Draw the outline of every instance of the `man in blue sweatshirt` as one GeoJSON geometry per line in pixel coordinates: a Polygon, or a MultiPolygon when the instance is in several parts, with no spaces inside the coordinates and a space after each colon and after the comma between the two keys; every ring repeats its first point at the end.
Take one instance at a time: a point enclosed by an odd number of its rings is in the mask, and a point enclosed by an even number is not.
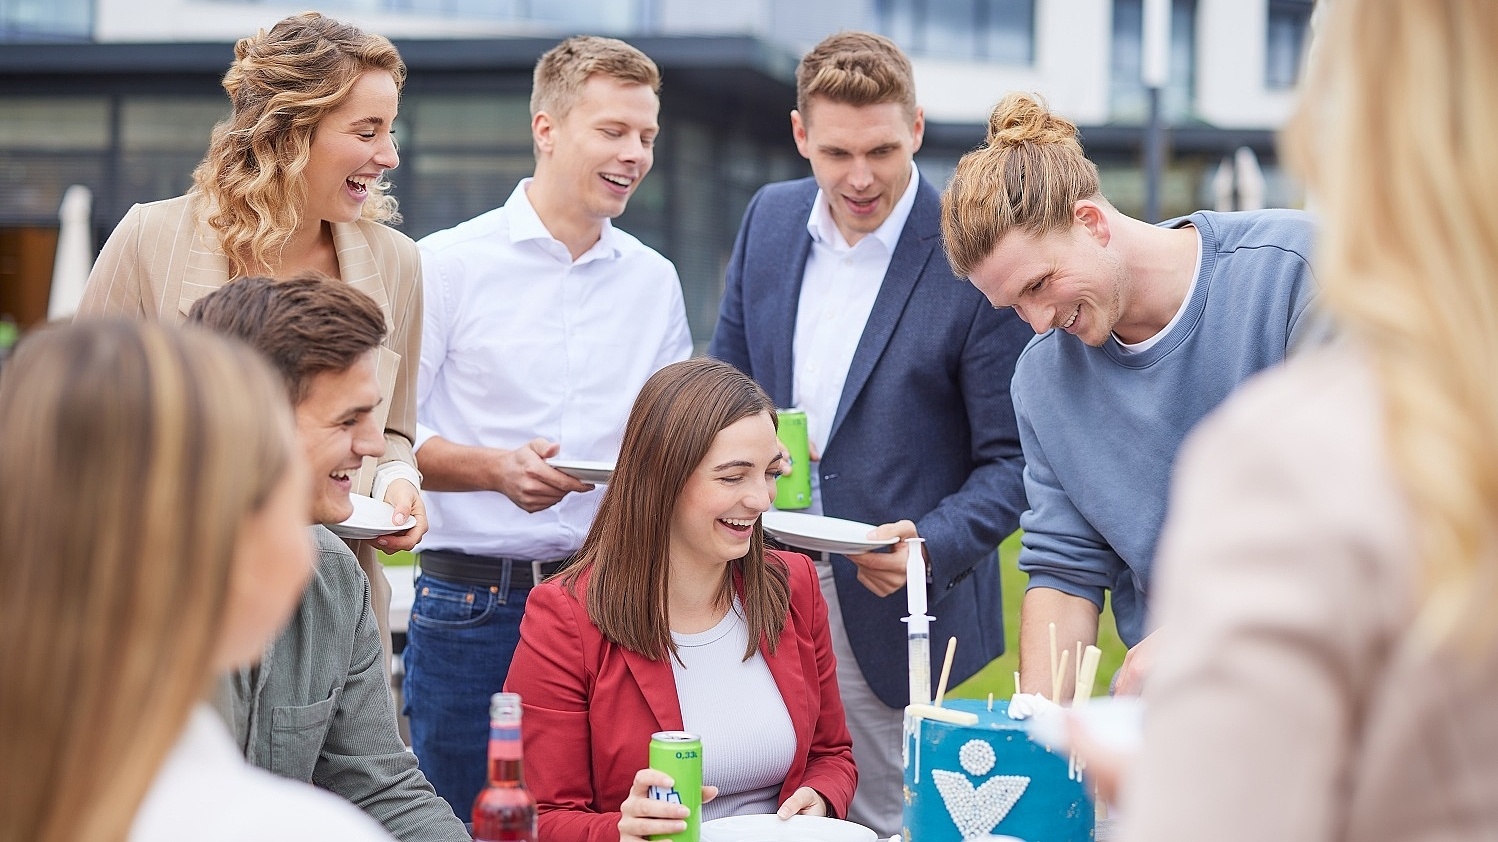
{"type": "Polygon", "coordinates": [[[1011,94],[993,110],[987,145],[964,156],[943,198],[943,231],[951,264],[997,307],[1010,307],[1037,332],[1017,363],[1011,389],[1025,458],[1026,511],[1020,566],[1030,577],[1021,612],[1021,690],[1071,698],[1070,669],[1053,688],[1051,625],[1058,652],[1095,642],[1100,609],[1109,590],[1120,636],[1130,650],[1116,680],[1118,692],[1138,692],[1158,641],[1145,622],[1150,570],[1165,514],[1173,459],[1187,433],[1247,378],[1280,362],[1302,343],[1322,341],[1330,331],[1310,310],[1316,290],[1309,260],[1313,220],[1302,212],[1282,210],[1230,213],[1200,212],[1156,226],[1121,214],[1099,192],[1096,168],[1083,154],[1073,125],[1027,95],[1011,94]]]}

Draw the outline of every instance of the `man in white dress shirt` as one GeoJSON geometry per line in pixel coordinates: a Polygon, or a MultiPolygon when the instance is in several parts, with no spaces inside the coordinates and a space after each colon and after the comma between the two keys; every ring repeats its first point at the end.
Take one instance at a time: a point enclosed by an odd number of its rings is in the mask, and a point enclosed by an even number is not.
{"type": "Polygon", "coordinates": [[[649,57],[619,40],[582,36],[567,39],[541,57],[536,69],[531,104],[536,171],[518,185],[504,206],[421,240],[425,298],[424,338],[418,380],[418,456],[432,527],[421,544],[421,564],[405,653],[405,700],[414,750],[427,777],[462,816],[485,783],[489,695],[501,690],[518,638],[525,601],[531,586],[579,549],[602,493],[546,463],[549,458],[611,462],[616,458],[625,421],[639,387],[660,367],[689,356],[692,349],[678,276],[670,261],[610,224],[652,166],[658,111],[659,71],[649,57]]]}

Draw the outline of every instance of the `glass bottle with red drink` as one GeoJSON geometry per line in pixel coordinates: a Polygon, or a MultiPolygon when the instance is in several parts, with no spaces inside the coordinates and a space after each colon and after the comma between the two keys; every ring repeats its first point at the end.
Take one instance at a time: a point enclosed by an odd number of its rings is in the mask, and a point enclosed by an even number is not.
{"type": "Polygon", "coordinates": [[[472,813],[474,842],[535,842],[537,835],[537,819],[536,800],[524,784],[521,736],[521,699],[517,693],[496,693],[491,698],[491,728],[488,755],[488,783],[475,800],[472,813]]]}

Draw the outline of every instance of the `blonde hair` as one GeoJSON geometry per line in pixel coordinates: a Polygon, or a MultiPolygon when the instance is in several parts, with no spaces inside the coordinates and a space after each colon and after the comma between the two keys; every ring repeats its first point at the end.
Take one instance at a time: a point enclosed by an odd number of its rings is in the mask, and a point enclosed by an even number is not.
{"type": "Polygon", "coordinates": [[[892,102],[901,105],[909,119],[914,120],[917,106],[912,66],[909,60],[890,39],[870,32],[846,31],[829,36],[804,55],[796,68],[797,108],[804,120],[809,120],[808,107],[815,96],[834,102],[858,107],[892,102]]]}
{"type": "Polygon", "coordinates": [[[1003,237],[1015,228],[1036,236],[1066,229],[1071,224],[1073,204],[1080,199],[1101,199],[1097,168],[1084,154],[1073,123],[1049,111],[1042,98],[1021,93],[1010,93],[991,111],[986,144],[962,156],[942,197],[941,225],[949,261],[956,276],[967,277],[998,246],[1003,237]]]}
{"type": "Polygon", "coordinates": [[[595,36],[574,36],[564,40],[541,56],[534,70],[530,109],[532,116],[543,111],[555,118],[562,118],[575,106],[588,79],[597,74],[625,83],[644,85],[659,95],[661,81],[658,66],[640,50],[620,40],[595,36]]]}
{"type": "Polygon", "coordinates": [[[0,558],[0,723],[0,839],[45,842],[124,840],[138,806],[194,705],[206,695],[215,666],[239,529],[247,516],[261,508],[295,456],[291,417],[281,384],[251,350],[198,329],[104,320],[42,330],[21,342],[0,378],[0,530],[7,544],[0,558]]]}
{"type": "Polygon", "coordinates": [[[1330,6],[1298,111],[1283,134],[1285,153],[1304,178],[1325,222],[1317,258],[1325,305],[1371,357],[1382,391],[1389,453],[1414,515],[1422,571],[1421,630],[1438,643],[1462,633],[1487,643],[1498,628],[1488,610],[1498,573],[1498,392],[1491,377],[1498,358],[1498,162],[1491,145],[1498,128],[1498,98],[1489,85],[1498,75],[1498,6],[1486,0],[1412,0],[1405,2],[1338,0],[1330,6]]]}
{"type": "MultiPolygon", "coordinates": [[[[214,127],[207,153],[192,175],[210,225],[217,231],[234,276],[275,269],[280,263],[280,252],[300,224],[307,195],[302,175],[308,162],[313,136],[323,118],[342,105],[363,73],[376,70],[391,73],[399,90],[407,73],[397,50],[387,39],[310,11],[284,19],[270,29],[236,42],[235,60],[221,82],[232,103],[231,116],[214,127]]],[[[395,199],[387,194],[392,186],[381,177],[362,209],[363,218],[381,222],[399,222],[395,199]]]]}

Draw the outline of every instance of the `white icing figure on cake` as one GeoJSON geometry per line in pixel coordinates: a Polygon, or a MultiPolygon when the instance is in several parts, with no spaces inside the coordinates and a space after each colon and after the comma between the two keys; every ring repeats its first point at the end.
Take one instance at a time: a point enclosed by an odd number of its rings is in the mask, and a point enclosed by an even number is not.
{"type": "MultiPolygon", "coordinates": [[[[944,770],[933,770],[932,776],[954,823],[965,840],[988,834],[998,825],[1023,795],[1031,780],[1028,776],[997,775],[976,788],[965,774],[944,770]]],[[[996,759],[994,749],[986,742],[976,739],[967,742],[960,748],[959,761],[964,770],[975,777],[987,774],[994,766],[996,759]]]]}

